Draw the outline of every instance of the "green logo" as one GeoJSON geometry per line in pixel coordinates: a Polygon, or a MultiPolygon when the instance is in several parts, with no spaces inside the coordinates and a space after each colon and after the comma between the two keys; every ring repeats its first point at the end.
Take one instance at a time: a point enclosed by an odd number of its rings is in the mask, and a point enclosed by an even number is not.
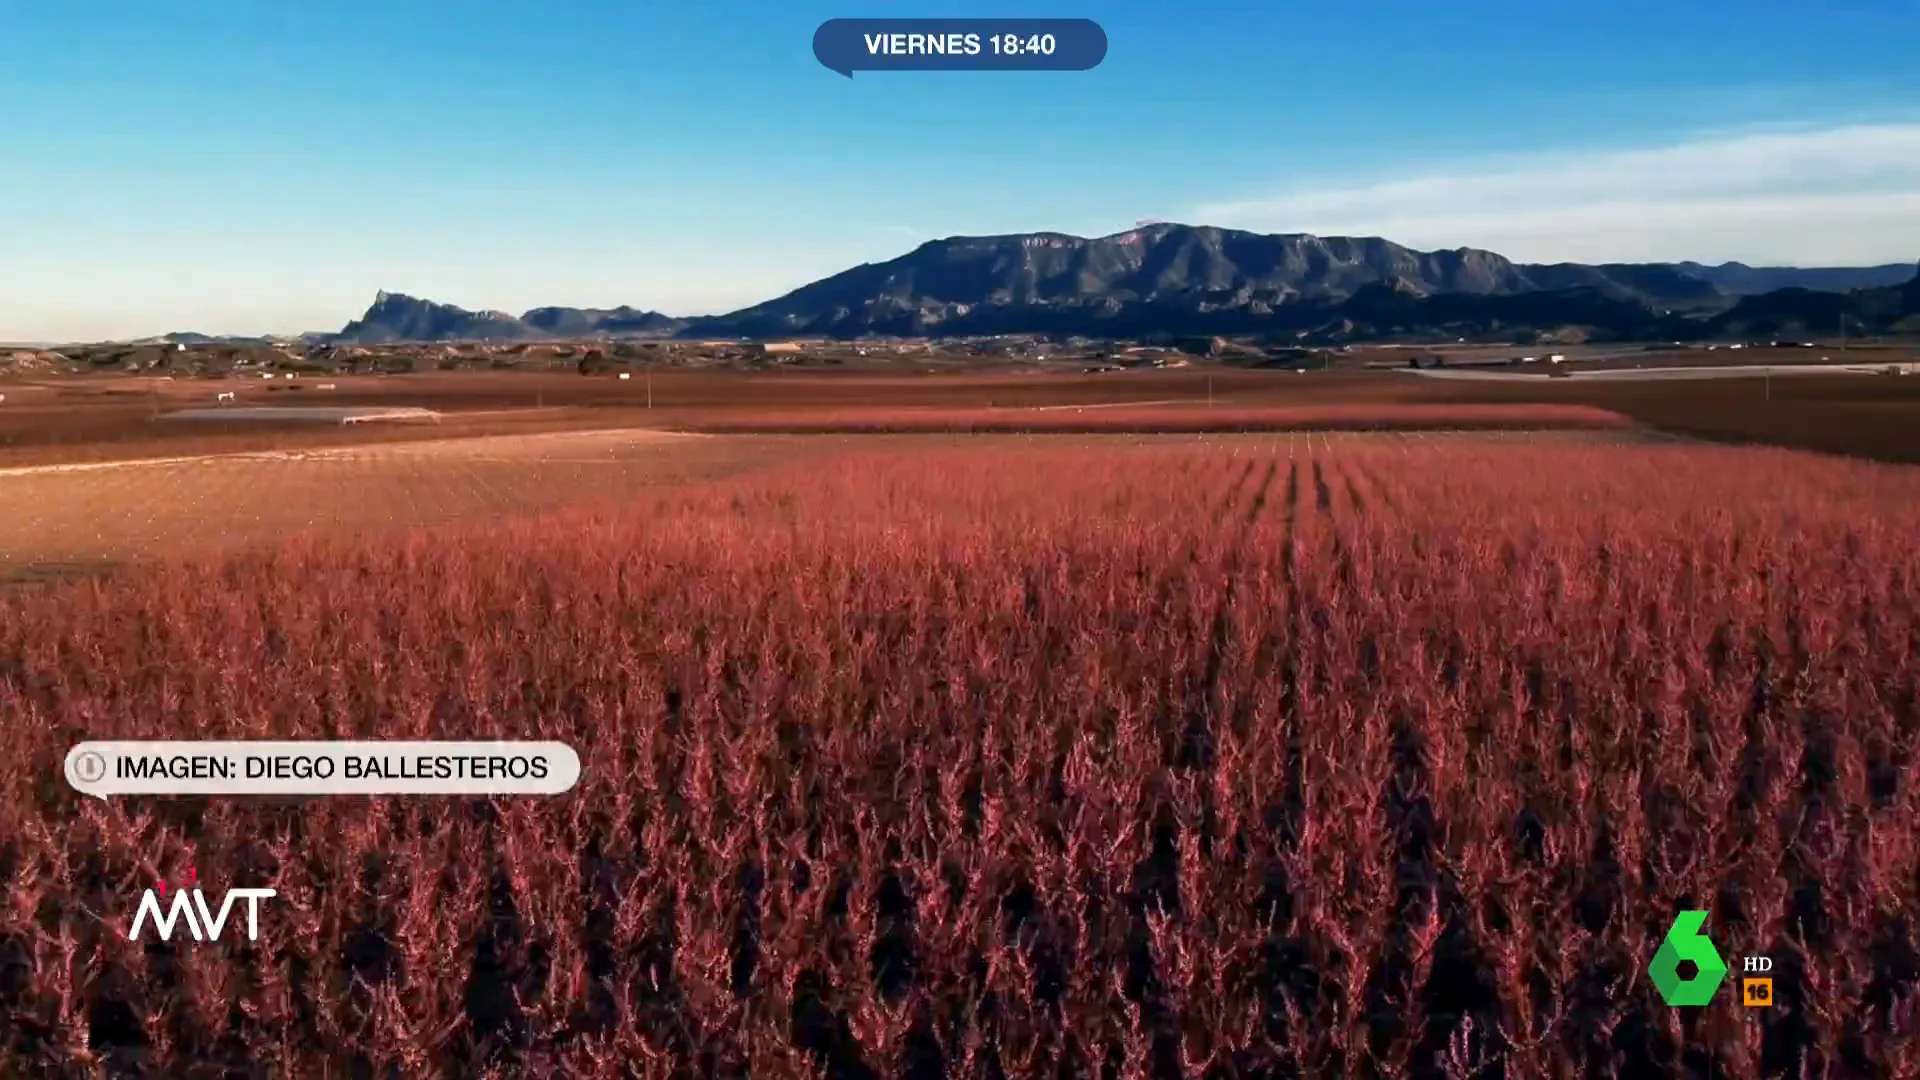
{"type": "Polygon", "coordinates": [[[1674,1007],[1699,1007],[1709,1004],[1727,972],[1727,967],[1712,943],[1702,932],[1708,913],[1704,911],[1684,911],[1679,914],[1647,969],[1648,974],[1666,1004],[1674,1007]],[[1684,977],[1679,970],[1682,962],[1691,962],[1697,970],[1691,977],[1684,977]]]}

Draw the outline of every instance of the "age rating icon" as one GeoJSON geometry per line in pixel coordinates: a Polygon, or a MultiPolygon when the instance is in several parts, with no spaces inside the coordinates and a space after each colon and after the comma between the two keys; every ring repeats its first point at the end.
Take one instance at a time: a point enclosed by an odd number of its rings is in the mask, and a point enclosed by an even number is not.
{"type": "Polygon", "coordinates": [[[1746,1007],[1766,1007],[1773,1004],[1772,978],[1762,977],[1758,978],[1742,978],[1742,1001],[1746,1007]]]}

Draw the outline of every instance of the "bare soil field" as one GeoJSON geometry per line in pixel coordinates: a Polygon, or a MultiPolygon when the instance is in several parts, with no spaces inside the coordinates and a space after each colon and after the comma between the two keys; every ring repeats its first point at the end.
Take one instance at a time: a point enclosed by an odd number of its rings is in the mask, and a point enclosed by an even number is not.
{"type": "Polygon", "coordinates": [[[1088,375],[797,373],[659,371],[652,379],[520,372],[457,372],[327,378],[334,390],[318,390],[321,380],[281,385],[244,380],[140,380],[115,375],[13,382],[0,406],[0,465],[361,444],[377,442],[619,426],[696,428],[708,423],[736,426],[757,413],[859,409],[1011,409],[1133,402],[1193,401],[1253,407],[1443,401],[1472,395],[1431,389],[1395,376],[1326,373],[1309,377],[1234,370],[1088,375]],[[443,414],[438,426],[363,425],[352,427],[231,420],[217,425],[168,422],[163,417],[179,409],[212,407],[228,391],[236,408],[322,403],[336,407],[421,407],[443,414]]]}
{"type": "Polygon", "coordinates": [[[715,438],[638,430],[510,435],[116,461],[0,468],[0,581],[34,580],[117,564],[247,545],[310,532],[340,535],[542,510],[587,498],[616,497],[644,488],[724,475],[807,452],[790,438],[715,438]]]}
{"type": "MultiPolygon", "coordinates": [[[[1877,375],[1803,375],[1774,379],[1756,378],[1629,382],[1540,379],[1528,382],[1445,382],[1396,373],[1373,373],[1433,388],[1429,393],[1399,391],[1373,400],[1581,404],[1618,413],[1646,426],[1694,438],[1797,448],[1890,462],[1920,463],[1920,377],[1892,377],[1877,375]]],[[[1330,376],[1329,386],[1342,382],[1358,396],[1376,392],[1358,385],[1356,376],[1330,376]]],[[[1668,356],[1648,358],[1648,366],[1667,364],[1668,356]]]]}
{"type": "MultiPolygon", "coordinates": [[[[1384,371],[1255,371],[1227,367],[1091,374],[666,371],[628,380],[568,373],[462,372],[350,376],[286,384],[240,380],[140,380],[118,375],[8,381],[0,408],[0,465],[344,445],[620,426],[744,431],[776,414],[789,420],[802,413],[806,430],[832,430],[829,414],[860,417],[847,431],[896,430],[872,419],[887,410],[1021,410],[1199,405],[1236,410],[1319,410],[1318,417],[1403,405],[1418,410],[1449,406],[1578,406],[1618,413],[1640,423],[1697,437],[1770,443],[1893,461],[1920,462],[1920,378],[1850,375],[1714,380],[1610,385],[1574,380],[1467,382],[1430,380],[1384,371]],[[235,392],[235,406],[420,407],[444,414],[440,425],[330,425],[230,422],[213,425],[163,422],[157,418],[177,409],[210,407],[220,392],[235,392]]],[[[1662,365],[1695,354],[1648,354],[1644,363],[1662,365]]],[[[997,418],[987,429],[1021,425],[997,418]]],[[[1429,413],[1414,426],[1432,426],[1429,413]]]]}
{"type": "Polygon", "coordinates": [[[1614,368],[1636,366],[1707,366],[1729,364],[1758,364],[1781,365],[1833,363],[1883,363],[1920,360],[1920,346],[1903,343],[1851,343],[1843,347],[1839,342],[1819,341],[1813,347],[1789,346],[1696,347],[1676,348],[1629,343],[1566,345],[1479,345],[1361,346],[1344,355],[1347,362],[1364,365],[1406,365],[1415,356],[1440,356],[1452,362],[1483,363],[1528,356],[1536,357],[1545,366],[1545,357],[1556,354],[1564,357],[1564,367],[1614,368]]]}
{"type": "Polygon", "coordinates": [[[1565,366],[1575,369],[1618,369],[1624,367],[1697,367],[1739,364],[1782,366],[1815,366],[1839,364],[1872,364],[1909,363],[1920,359],[1920,349],[1893,346],[1841,347],[1823,344],[1812,348],[1693,349],[1666,351],[1630,350],[1621,347],[1581,354],[1568,354],[1565,366]]]}
{"type": "MultiPolygon", "coordinates": [[[[1604,385],[1584,382],[1569,398],[1626,415],[1639,422],[1669,432],[1716,441],[1784,446],[1890,462],[1920,463],[1920,377],[1821,376],[1772,379],[1725,379],[1604,385]]],[[[1533,399],[1532,388],[1518,388],[1521,396],[1533,399]]]]}
{"type": "Polygon", "coordinates": [[[750,433],[1071,432],[1218,432],[1482,430],[1530,431],[1607,429],[1630,426],[1632,422],[1620,414],[1577,404],[1376,403],[1352,402],[1251,407],[1231,400],[1216,403],[1188,400],[980,408],[893,407],[799,410],[717,411],[675,424],[693,431],[750,433]]]}

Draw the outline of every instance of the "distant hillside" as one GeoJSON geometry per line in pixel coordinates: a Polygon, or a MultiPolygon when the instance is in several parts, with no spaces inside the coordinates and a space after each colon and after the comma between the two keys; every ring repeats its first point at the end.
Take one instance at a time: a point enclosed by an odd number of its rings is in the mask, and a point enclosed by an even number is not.
{"type": "Polygon", "coordinates": [[[687,321],[625,306],[612,309],[536,308],[518,317],[499,311],[479,312],[396,293],[381,292],[364,314],[330,339],[335,343],[370,344],[397,342],[504,341],[606,337],[666,337],[687,325],[687,321]]]}
{"type": "Polygon", "coordinates": [[[1692,261],[1672,264],[1674,270],[1710,284],[1721,293],[1731,296],[1755,295],[1783,289],[1800,289],[1830,292],[1846,292],[1857,289],[1876,288],[1902,284],[1912,276],[1913,267],[1905,262],[1866,267],[1799,268],[1795,267],[1753,267],[1735,261],[1709,267],[1692,261]]]}
{"type": "Polygon", "coordinates": [[[521,321],[549,336],[560,338],[669,336],[687,326],[688,320],[671,317],[657,312],[639,310],[625,305],[612,309],[583,309],[563,307],[545,307],[533,309],[521,316],[521,321]]]}
{"type": "Polygon", "coordinates": [[[1365,334],[1379,312],[1349,312],[1341,308],[1371,286],[1389,286],[1404,297],[1460,297],[1431,307],[1403,300],[1390,307],[1408,332],[1447,324],[1469,329],[1508,322],[1547,329],[1569,302],[1631,304],[1636,326],[1649,321],[1648,308],[1725,306],[1726,298],[1709,283],[1663,264],[1517,264],[1496,253],[1472,248],[1422,252],[1379,238],[1264,234],[1162,223],[1094,239],[1049,233],[936,240],[891,261],[857,267],[762,304],[697,324],[696,332],[746,335],[983,333],[1025,329],[1102,334],[1150,324],[1171,331],[1231,332],[1257,326],[1304,331],[1325,323],[1353,318],[1365,334]],[[1538,301],[1476,303],[1472,300],[1537,295],[1538,301]]]}
{"type": "Polygon", "coordinates": [[[1541,290],[1568,289],[1588,289],[1613,299],[1642,303],[1652,306],[1698,307],[1704,305],[1724,306],[1728,296],[1710,282],[1665,264],[1608,263],[1600,264],[1557,263],[1553,264],[1524,264],[1521,268],[1529,282],[1541,290]]]}
{"type": "Polygon", "coordinates": [[[1517,264],[1494,252],[1468,248],[1423,253],[1380,238],[1273,235],[1162,223],[1094,239],[1052,233],[953,238],[930,242],[892,261],[856,267],[754,307],[696,323],[688,332],[760,337],[807,334],[975,334],[1028,330],[1115,336],[1150,330],[1227,333],[1266,329],[1308,334],[1337,325],[1339,336],[1429,332],[1450,328],[1473,334],[1492,328],[1554,330],[1567,312],[1607,312],[1610,332],[1637,332],[1660,322],[1653,310],[1727,303],[1710,284],[1661,264],[1517,264]],[[1388,287],[1392,303],[1368,292],[1388,287]]]}
{"type": "Polygon", "coordinates": [[[333,340],[344,343],[375,344],[398,342],[466,340],[485,341],[520,340],[541,336],[539,331],[511,315],[497,311],[475,312],[455,306],[382,291],[361,318],[349,323],[333,340]]]}
{"type": "Polygon", "coordinates": [[[1900,325],[1906,315],[1879,290],[1900,290],[1911,268],[1757,268],[1736,264],[1522,264],[1478,248],[1420,252],[1378,237],[1319,237],[1157,223],[1099,238],[1043,233],[937,239],[889,261],[857,266],[756,305],[721,316],[681,319],[625,306],[609,309],[540,307],[519,315],[473,311],[394,293],[381,293],[365,314],[331,339],[343,343],[490,341],[606,337],[958,336],[1003,333],[1047,333],[1129,338],[1154,333],[1277,333],[1318,340],[1533,334],[1559,340],[1673,338],[1732,332],[1774,333],[1799,325],[1817,333],[1845,309],[1867,327],[1900,325]],[[1764,285],[1781,282],[1870,282],[1852,291],[1764,285]]]}
{"type": "Polygon", "coordinates": [[[1843,329],[1850,333],[1920,332],[1920,267],[1908,267],[1903,283],[1843,292],[1826,292],[1803,288],[1788,288],[1742,298],[1734,307],[1713,321],[1714,328],[1722,333],[1750,336],[1789,336],[1804,337],[1834,335],[1843,329]]]}

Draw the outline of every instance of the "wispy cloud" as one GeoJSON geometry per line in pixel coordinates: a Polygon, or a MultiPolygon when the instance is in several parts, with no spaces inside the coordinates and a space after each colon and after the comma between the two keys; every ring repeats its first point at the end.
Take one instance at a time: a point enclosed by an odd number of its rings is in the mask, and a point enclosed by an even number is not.
{"type": "Polygon", "coordinates": [[[1384,236],[1420,248],[1485,247],[1527,261],[1739,260],[1759,264],[1857,264],[1920,259],[1920,121],[1722,133],[1664,146],[1518,156],[1464,164],[1407,167],[1401,175],[1311,181],[1274,194],[1195,207],[1188,220],[1265,231],[1384,236]]]}

